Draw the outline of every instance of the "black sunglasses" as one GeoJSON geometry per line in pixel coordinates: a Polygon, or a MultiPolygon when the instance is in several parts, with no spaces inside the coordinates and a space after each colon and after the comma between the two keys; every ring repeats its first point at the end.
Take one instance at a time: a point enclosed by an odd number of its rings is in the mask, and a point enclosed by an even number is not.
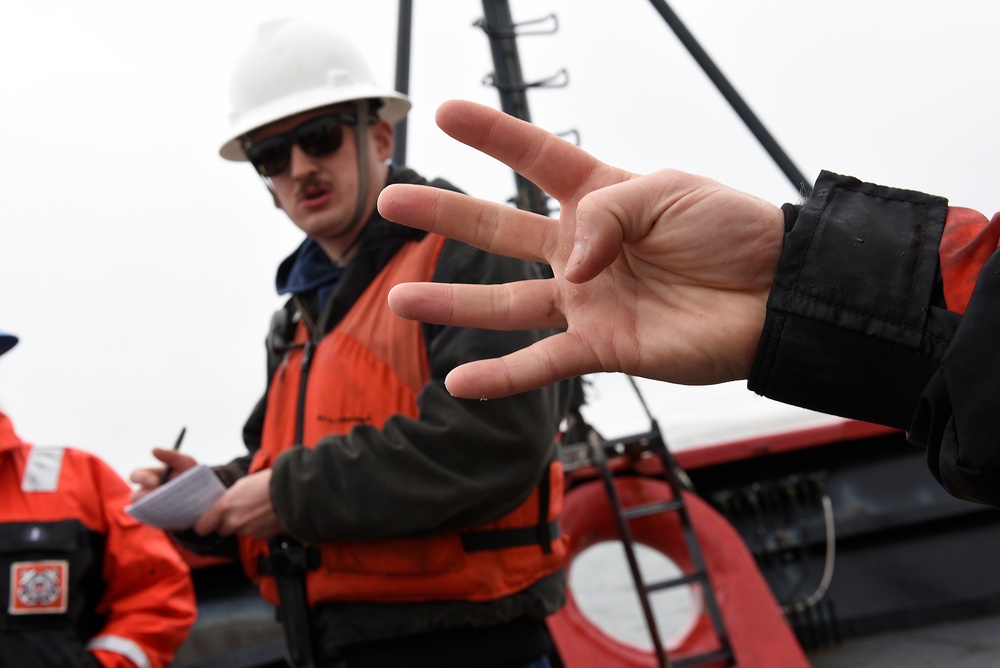
{"type": "Polygon", "coordinates": [[[341,147],[344,135],[343,124],[357,124],[357,115],[350,113],[338,112],[312,119],[301,124],[287,132],[254,142],[248,138],[244,140],[243,148],[246,156],[262,177],[274,177],[284,172],[290,166],[292,145],[297,145],[310,157],[322,157],[333,153],[341,147]]]}

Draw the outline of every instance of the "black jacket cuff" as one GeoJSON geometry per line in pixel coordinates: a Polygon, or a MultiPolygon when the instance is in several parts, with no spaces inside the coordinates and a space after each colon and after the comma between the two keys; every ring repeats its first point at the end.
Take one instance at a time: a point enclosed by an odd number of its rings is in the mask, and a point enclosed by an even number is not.
{"type": "Polygon", "coordinates": [[[778,270],[768,301],[765,324],[747,387],[772,399],[827,413],[904,428],[911,422],[920,393],[937,368],[957,321],[934,303],[938,272],[938,248],[947,212],[947,201],[939,197],[866,183],[853,178],[822,171],[809,200],[801,207],[787,236],[778,270]]]}

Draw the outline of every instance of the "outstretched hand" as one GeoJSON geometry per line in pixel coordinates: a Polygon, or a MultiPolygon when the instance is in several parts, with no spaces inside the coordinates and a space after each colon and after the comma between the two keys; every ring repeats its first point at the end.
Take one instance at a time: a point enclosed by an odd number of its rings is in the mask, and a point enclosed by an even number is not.
{"type": "Polygon", "coordinates": [[[443,190],[407,185],[391,185],[380,194],[378,209],[388,219],[457,239],[493,253],[550,264],[554,279],[489,286],[416,283],[397,285],[389,294],[389,306],[401,316],[440,324],[498,329],[561,328],[566,330],[504,357],[467,363],[453,370],[445,380],[450,393],[466,398],[493,398],[516,393],[585,373],[617,371],[681,384],[711,384],[747,377],[764,320],[765,306],[782,247],[783,215],[777,207],[703,177],[667,170],[641,176],[604,164],[572,144],[541,129],[490,108],[456,100],[440,106],[436,119],[441,128],[459,141],[499,159],[560,202],[559,220],[443,190]]]}

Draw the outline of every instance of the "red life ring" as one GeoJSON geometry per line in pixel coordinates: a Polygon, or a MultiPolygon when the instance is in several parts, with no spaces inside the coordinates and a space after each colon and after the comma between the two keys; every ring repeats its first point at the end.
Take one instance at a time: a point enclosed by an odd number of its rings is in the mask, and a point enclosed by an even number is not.
{"type": "MultiPolygon", "coordinates": [[[[807,668],[810,664],[783,616],[771,591],[738,533],[723,517],[696,495],[684,491],[684,500],[703,555],[735,661],[733,665],[744,668],[807,668]]],[[[582,613],[570,589],[565,607],[549,619],[549,626],[566,668],[654,668],[659,665],[653,652],[624,643],[605,632],[582,613]]],[[[590,481],[573,488],[566,496],[561,521],[564,531],[569,537],[567,572],[571,568],[573,559],[589,547],[602,541],[620,540],[607,496],[600,481],[590,481]]],[[[674,562],[683,573],[690,574],[694,569],[682,532],[679,513],[668,512],[631,520],[629,524],[635,541],[658,551],[674,562]]],[[[689,627],[665,647],[668,657],[673,661],[721,648],[708,612],[700,605],[689,627]]],[[[640,476],[619,476],[614,479],[624,507],[672,500],[671,490],[665,481],[640,476]]],[[[700,602],[699,587],[692,587],[700,602]]],[[[728,665],[716,662],[710,668],[728,665]]]]}

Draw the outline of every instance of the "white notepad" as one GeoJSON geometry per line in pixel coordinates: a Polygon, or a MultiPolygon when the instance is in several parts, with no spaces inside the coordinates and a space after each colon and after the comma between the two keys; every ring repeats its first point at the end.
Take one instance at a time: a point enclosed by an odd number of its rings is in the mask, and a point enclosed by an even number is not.
{"type": "Polygon", "coordinates": [[[200,464],[179,475],[142,498],[126,507],[125,511],[140,522],[166,530],[181,530],[191,528],[197,520],[225,491],[225,487],[210,467],[200,464]]]}

